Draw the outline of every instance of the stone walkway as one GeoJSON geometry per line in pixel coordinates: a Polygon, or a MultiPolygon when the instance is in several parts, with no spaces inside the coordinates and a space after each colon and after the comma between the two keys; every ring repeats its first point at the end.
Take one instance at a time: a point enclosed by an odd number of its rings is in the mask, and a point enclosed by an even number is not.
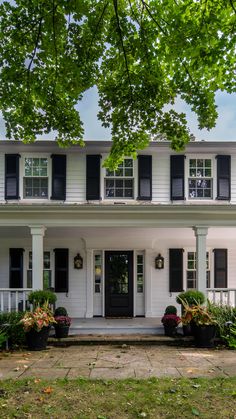
{"type": "Polygon", "coordinates": [[[94,346],[72,346],[64,348],[49,347],[46,351],[30,352],[0,353],[0,379],[11,378],[17,379],[30,377],[50,379],[61,378],[69,378],[85,377],[93,379],[112,379],[135,378],[164,377],[197,377],[236,376],[236,352],[227,350],[184,348],[170,347],[165,345],[161,346],[141,345],[137,346],[127,345],[113,345],[101,346],[98,345],[94,346]]]}

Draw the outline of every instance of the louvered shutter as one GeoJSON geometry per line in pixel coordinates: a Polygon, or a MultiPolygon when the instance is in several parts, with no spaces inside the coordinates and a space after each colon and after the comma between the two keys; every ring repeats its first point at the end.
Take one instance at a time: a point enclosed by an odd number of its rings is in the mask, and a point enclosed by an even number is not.
{"type": "Polygon", "coordinates": [[[214,249],[214,287],[217,288],[227,288],[227,249],[214,249]]]}
{"type": "Polygon", "coordinates": [[[19,199],[19,161],[20,155],[16,154],[6,154],[5,157],[5,199],[8,200],[15,199],[19,199]]]}
{"type": "Polygon", "coordinates": [[[152,198],[152,156],[147,156],[139,155],[138,158],[138,199],[143,200],[151,200],[152,198]]]}
{"type": "Polygon", "coordinates": [[[9,251],[9,274],[10,272],[9,279],[9,287],[12,288],[23,288],[23,255],[24,249],[20,248],[10,248],[9,251]]]}
{"type": "Polygon", "coordinates": [[[183,291],[183,249],[169,249],[169,291],[172,292],[179,292],[183,291]]]}
{"type": "Polygon", "coordinates": [[[220,200],[230,200],[231,196],[231,156],[227,155],[218,155],[217,157],[216,155],[217,161],[217,199],[220,200]]]}
{"type": "Polygon", "coordinates": [[[66,155],[53,155],[51,156],[52,160],[52,192],[51,199],[54,200],[66,200],[66,155]]]}
{"type": "Polygon", "coordinates": [[[170,186],[171,200],[182,200],[185,198],[184,183],[184,168],[185,156],[183,155],[174,155],[176,156],[171,156],[170,163],[170,172],[171,182],[170,186]]]}
{"type": "Polygon", "coordinates": [[[68,282],[69,274],[68,270],[69,264],[69,253],[68,249],[54,249],[55,255],[55,292],[68,292],[68,282]]]}
{"type": "Polygon", "coordinates": [[[86,158],[86,199],[89,200],[99,200],[100,198],[100,168],[101,156],[99,155],[87,155],[86,158]]]}

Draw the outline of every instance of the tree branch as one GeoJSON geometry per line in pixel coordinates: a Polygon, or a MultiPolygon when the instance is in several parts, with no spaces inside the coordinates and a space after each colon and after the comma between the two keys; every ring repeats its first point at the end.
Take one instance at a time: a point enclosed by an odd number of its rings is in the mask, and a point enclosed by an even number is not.
{"type": "Polygon", "coordinates": [[[129,69],[127,57],[125,49],[123,40],[122,31],[120,26],[120,22],[119,18],[118,9],[117,0],[113,0],[113,2],[115,13],[117,24],[118,31],[122,48],[123,53],[124,57],[126,70],[129,84],[130,90],[130,94],[132,105],[133,103],[133,91],[131,82],[129,69]]]}
{"type": "Polygon", "coordinates": [[[31,67],[33,63],[37,50],[40,36],[41,32],[42,22],[43,18],[41,17],[39,20],[38,30],[37,35],[33,52],[30,63],[29,64],[27,70],[27,82],[28,92],[30,89],[30,83],[29,85],[30,73],[31,67]]]}
{"type": "Polygon", "coordinates": [[[89,56],[90,51],[94,40],[98,31],[99,26],[102,20],[105,13],[106,9],[108,5],[108,0],[104,5],[102,12],[99,18],[95,28],[91,42],[89,47],[88,50],[87,56],[89,56]]]}

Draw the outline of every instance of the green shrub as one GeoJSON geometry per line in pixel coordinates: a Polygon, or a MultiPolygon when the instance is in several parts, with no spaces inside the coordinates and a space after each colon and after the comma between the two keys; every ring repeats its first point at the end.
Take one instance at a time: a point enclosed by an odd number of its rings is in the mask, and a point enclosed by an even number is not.
{"type": "Polygon", "coordinates": [[[182,302],[187,303],[187,305],[193,305],[200,304],[200,305],[204,303],[206,299],[204,294],[200,291],[194,290],[189,290],[178,294],[177,298],[176,296],[176,301],[178,304],[182,304],[182,302]]]}
{"type": "MultiPolygon", "coordinates": [[[[228,305],[219,304],[215,304],[208,301],[208,308],[212,315],[213,315],[217,322],[217,334],[228,346],[227,336],[230,337],[230,334],[229,323],[236,324],[236,309],[228,305]]],[[[232,337],[234,333],[231,333],[232,337]]]]}
{"type": "Polygon", "coordinates": [[[166,307],[164,315],[165,313],[165,315],[172,314],[176,315],[177,313],[177,308],[175,306],[171,305],[170,305],[166,307]]]}
{"type": "Polygon", "coordinates": [[[228,329],[226,335],[222,336],[227,346],[231,349],[236,349],[236,323],[233,323],[228,325],[228,329]]]}
{"type": "Polygon", "coordinates": [[[35,290],[37,291],[32,291],[28,296],[29,303],[32,304],[33,304],[34,308],[38,306],[42,306],[46,303],[48,302],[49,305],[54,304],[56,303],[57,297],[55,293],[51,291],[47,290],[35,290]]]}
{"type": "Polygon", "coordinates": [[[55,309],[54,316],[68,316],[67,310],[63,307],[59,307],[55,309]]]}
{"type": "Polygon", "coordinates": [[[7,337],[9,341],[9,345],[12,346],[20,346],[24,345],[25,341],[25,333],[22,326],[19,322],[23,317],[24,316],[24,312],[13,312],[9,313],[3,312],[5,313],[0,313],[0,328],[7,337]]]}

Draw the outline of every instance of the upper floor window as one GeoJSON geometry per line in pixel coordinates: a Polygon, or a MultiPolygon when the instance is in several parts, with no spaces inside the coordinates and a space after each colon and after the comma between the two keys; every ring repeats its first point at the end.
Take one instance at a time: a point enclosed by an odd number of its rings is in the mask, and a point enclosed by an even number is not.
{"type": "MultiPolygon", "coordinates": [[[[196,252],[188,252],[187,255],[187,270],[186,274],[187,278],[187,289],[196,289],[196,252]]],[[[209,252],[206,252],[206,287],[209,288],[210,286],[210,269],[209,256],[209,252]]]]}
{"type": "Polygon", "coordinates": [[[134,198],[134,184],[133,171],[134,173],[133,164],[133,160],[127,158],[119,165],[117,169],[113,171],[106,169],[105,184],[105,198],[134,198]]]}
{"type": "Polygon", "coordinates": [[[39,198],[48,199],[48,158],[31,158],[27,157],[29,158],[25,158],[24,165],[24,198],[39,198]]]}
{"type": "Polygon", "coordinates": [[[190,159],[189,162],[189,199],[200,198],[207,198],[212,199],[212,163],[211,159],[190,159]]]}

